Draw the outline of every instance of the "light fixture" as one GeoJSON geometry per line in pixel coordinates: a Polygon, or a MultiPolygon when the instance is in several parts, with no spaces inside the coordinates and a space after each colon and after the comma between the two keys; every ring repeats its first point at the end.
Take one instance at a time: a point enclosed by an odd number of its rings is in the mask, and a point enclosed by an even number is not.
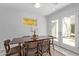
{"type": "Polygon", "coordinates": [[[36,8],[40,8],[40,3],[35,3],[34,6],[36,8]]]}

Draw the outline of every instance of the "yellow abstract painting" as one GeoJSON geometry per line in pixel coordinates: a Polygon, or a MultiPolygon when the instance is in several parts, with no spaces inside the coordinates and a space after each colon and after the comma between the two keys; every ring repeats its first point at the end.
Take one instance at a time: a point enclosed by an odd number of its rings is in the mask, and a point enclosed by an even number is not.
{"type": "Polygon", "coordinates": [[[24,18],[22,21],[22,22],[24,25],[35,26],[37,25],[37,20],[35,19],[28,18],[24,18]]]}

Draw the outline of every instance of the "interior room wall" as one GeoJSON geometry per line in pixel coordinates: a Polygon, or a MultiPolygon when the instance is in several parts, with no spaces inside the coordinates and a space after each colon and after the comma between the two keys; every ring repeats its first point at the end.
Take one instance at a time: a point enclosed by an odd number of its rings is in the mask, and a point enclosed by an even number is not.
{"type": "Polygon", "coordinates": [[[23,25],[22,22],[23,18],[32,18],[37,19],[37,35],[43,36],[41,35],[47,35],[47,32],[46,27],[47,29],[46,24],[46,20],[43,16],[37,15],[35,14],[37,13],[34,14],[30,12],[17,9],[10,8],[4,7],[0,7],[0,50],[2,50],[4,48],[3,43],[3,41],[8,39],[12,40],[14,38],[20,37],[28,35],[32,35],[31,28],[31,27],[23,25]]]}
{"type": "Polygon", "coordinates": [[[51,21],[54,20],[59,19],[59,23],[58,27],[59,25],[58,29],[59,28],[58,32],[59,38],[58,37],[59,43],[55,42],[56,44],[60,46],[75,52],[78,53],[79,53],[79,38],[78,40],[79,36],[79,29],[78,31],[79,27],[79,13],[78,15],[79,11],[79,4],[78,3],[74,3],[74,4],[69,5],[55,12],[50,14],[51,15],[46,16],[47,20],[47,33],[50,34],[51,34],[51,31],[50,31],[52,27],[50,26],[52,26],[51,21]],[[77,17],[75,18],[76,24],[76,33],[75,31],[76,35],[75,42],[76,46],[75,47],[67,45],[62,43],[62,38],[61,40],[62,34],[61,36],[62,32],[62,23],[63,17],[71,16],[74,15],[77,17]]]}

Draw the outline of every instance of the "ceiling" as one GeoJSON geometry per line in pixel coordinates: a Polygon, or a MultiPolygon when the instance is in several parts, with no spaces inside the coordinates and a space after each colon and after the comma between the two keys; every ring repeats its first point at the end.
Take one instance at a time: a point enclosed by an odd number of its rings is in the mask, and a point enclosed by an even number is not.
{"type": "Polygon", "coordinates": [[[0,7],[4,7],[12,9],[16,9],[22,11],[31,13],[44,16],[48,15],[66,6],[70,4],[71,3],[40,3],[41,7],[40,8],[36,8],[34,7],[34,3],[0,3],[0,7]]]}

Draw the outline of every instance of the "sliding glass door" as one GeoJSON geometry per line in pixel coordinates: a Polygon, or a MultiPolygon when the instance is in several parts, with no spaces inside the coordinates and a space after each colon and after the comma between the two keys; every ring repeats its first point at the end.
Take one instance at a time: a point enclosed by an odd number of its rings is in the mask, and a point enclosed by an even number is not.
{"type": "Polygon", "coordinates": [[[75,15],[72,16],[64,17],[62,21],[62,43],[72,46],[75,46],[75,15]]]}
{"type": "Polygon", "coordinates": [[[58,19],[54,20],[51,21],[52,27],[51,28],[51,32],[52,36],[57,37],[53,39],[55,40],[53,41],[59,42],[58,43],[65,44],[71,46],[75,46],[75,15],[73,15],[71,16],[63,17],[62,20],[60,20],[62,24],[60,26],[59,22],[60,23],[58,19]],[[60,40],[59,39],[60,37],[57,36],[61,36],[61,38],[60,40]],[[60,28],[61,28],[61,30],[57,29],[60,28]],[[58,41],[61,41],[62,42],[60,42],[58,41]],[[61,35],[60,34],[61,31],[61,35]],[[58,24],[59,24],[59,25],[58,26],[58,24]],[[59,33],[59,34],[58,35],[58,33],[59,33]]]}

